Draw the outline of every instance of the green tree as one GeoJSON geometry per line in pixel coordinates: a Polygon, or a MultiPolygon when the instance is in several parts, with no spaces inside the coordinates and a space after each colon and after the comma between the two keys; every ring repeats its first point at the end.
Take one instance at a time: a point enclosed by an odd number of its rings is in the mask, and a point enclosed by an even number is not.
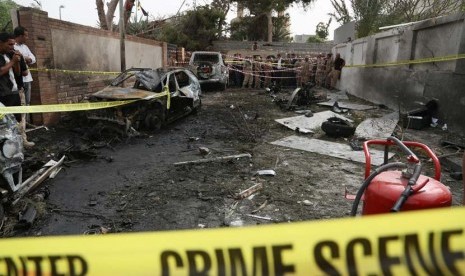
{"type": "Polygon", "coordinates": [[[258,16],[265,15],[267,19],[267,41],[272,43],[273,37],[273,11],[280,12],[284,11],[293,4],[301,4],[304,8],[316,0],[237,0],[236,2],[243,5],[248,9],[253,16],[258,16]]]}
{"type": "MultiPolygon", "coordinates": [[[[267,16],[263,14],[258,16],[246,16],[240,19],[242,20],[236,22],[232,22],[230,28],[230,38],[233,40],[266,41],[267,39],[267,33],[263,32],[267,27],[268,21],[267,16]]],[[[291,37],[287,27],[289,20],[289,15],[286,15],[282,17],[273,17],[273,41],[290,41],[291,37]]]]}
{"type": "Polygon", "coordinates": [[[353,19],[347,6],[344,0],[330,0],[331,3],[335,11],[335,12],[329,14],[333,19],[334,17],[338,23],[345,24],[351,22],[353,19]]]}
{"type": "Polygon", "coordinates": [[[316,36],[311,36],[307,39],[307,43],[323,43],[324,41],[319,37],[315,35],[316,36]]]}
{"type": "Polygon", "coordinates": [[[16,3],[11,0],[0,0],[0,25],[1,31],[6,31],[11,32],[13,28],[12,27],[10,12],[11,9],[15,9],[19,7],[16,3]]]}
{"type": "Polygon", "coordinates": [[[465,7],[465,0],[395,0],[387,2],[387,13],[390,17],[391,23],[402,23],[422,20],[436,17],[456,12],[463,11],[465,7]]]}
{"type": "Polygon", "coordinates": [[[383,12],[385,11],[388,0],[351,0],[352,8],[354,12],[354,18],[356,21],[357,37],[364,37],[376,33],[381,25],[383,12]]]}
{"type": "Polygon", "coordinates": [[[224,12],[209,5],[199,6],[194,10],[190,10],[179,16],[170,20],[162,27],[161,34],[157,39],[169,42],[190,50],[207,50],[212,43],[212,41],[220,39],[224,28],[225,16],[224,12]]]}
{"type": "Polygon", "coordinates": [[[344,0],[331,0],[335,12],[330,14],[339,22],[343,24],[351,21],[352,19],[356,21],[356,25],[357,37],[362,37],[370,35],[379,31],[379,27],[423,20],[465,10],[465,0],[350,0],[351,7],[353,11],[352,16],[344,0]]]}
{"type": "Polygon", "coordinates": [[[332,19],[331,17],[327,23],[321,22],[318,23],[316,27],[316,31],[315,32],[317,37],[321,39],[322,41],[326,41],[327,37],[329,36],[329,32],[328,29],[331,23],[332,19]]]}

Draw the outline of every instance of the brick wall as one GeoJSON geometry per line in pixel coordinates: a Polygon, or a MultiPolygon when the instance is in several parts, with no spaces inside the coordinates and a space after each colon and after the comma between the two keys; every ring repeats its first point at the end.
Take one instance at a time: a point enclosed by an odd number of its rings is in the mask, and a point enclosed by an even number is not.
{"type": "MultiPolygon", "coordinates": [[[[33,79],[31,105],[40,105],[64,103],[75,103],[80,101],[88,95],[101,89],[107,85],[114,75],[85,74],[46,72],[40,69],[46,68],[50,69],[75,70],[79,71],[116,72],[120,71],[119,33],[99,29],[50,18],[46,12],[30,8],[20,8],[18,12],[19,16],[19,24],[29,30],[29,40],[27,44],[36,57],[38,62],[30,69],[38,67],[39,71],[32,71],[33,79]],[[89,42],[98,41],[98,46],[89,44],[89,42]],[[112,49],[109,45],[113,45],[112,49]]],[[[136,49],[141,53],[126,52],[126,64],[135,67],[157,67],[166,65],[168,61],[166,43],[132,36],[126,36],[126,51],[136,49]]],[[[57,123],[62,115],[58,113],[32,114],[32,120],[34,124],[44,124],[49,125],[57,123]]]]}

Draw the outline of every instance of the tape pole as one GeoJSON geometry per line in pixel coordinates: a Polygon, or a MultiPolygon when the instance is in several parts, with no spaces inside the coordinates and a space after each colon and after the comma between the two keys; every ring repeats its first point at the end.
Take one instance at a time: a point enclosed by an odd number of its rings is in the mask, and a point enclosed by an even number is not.
{"type": "Polygon", "coordinates": [[[271,275],[465,275],[465,208],[461,207],[351,218],[312,222],[225,229],[209,229],[165,232],[97,235],[91,236],[43,237],[0,239],[0,275],[48,275],[271,275]]]}

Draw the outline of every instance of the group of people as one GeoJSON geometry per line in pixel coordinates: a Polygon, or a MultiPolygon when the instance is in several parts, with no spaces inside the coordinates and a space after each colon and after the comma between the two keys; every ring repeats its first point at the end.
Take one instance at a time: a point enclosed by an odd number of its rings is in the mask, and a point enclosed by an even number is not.
{"type": "Polygon", "coordinates": [[[331,52],[327,55],[321,54],[313,57],[307,56],[298,58],[295,54],[291,54],[284,58],[279,53],[276,57],[268,56],[264,61],[260,55],[242,57],[240,54],[235,54],[233,60],[230,65],[230,85],[245,88],[256,88],[269,87],[272,81],[282,86],[295,87],[300,87],[305,85],[309,82],[314,82],[317,86],[335,90],[336,83],[340,77],[342,68],[346,65],[338,52],[333,60],[331,52]]]}
{"type": "MultiPolygon", "coordinates": [[[[28,37],[28,31],[24,28],[20,26],[15,28],[13,33],[1,32],[0,35],[0,102],[5,106],[12,106],[29,105],[31,97],[31,84],[33,80],[29,69],[29,65],[34,64],[37,60],[26,44],[28,37]]],[[[19,124],[18,128],[23,139],[23,145],[26,147],[31,147],[35,144],[27,140],[26,131],[26,114],[15,114],[15,117],[19,124]]]]}

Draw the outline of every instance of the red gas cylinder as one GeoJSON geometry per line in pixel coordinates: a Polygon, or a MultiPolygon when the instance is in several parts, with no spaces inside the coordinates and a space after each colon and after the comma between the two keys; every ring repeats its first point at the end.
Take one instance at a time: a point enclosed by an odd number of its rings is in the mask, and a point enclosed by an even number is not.
{"type": "Polygon", "coordinates": [[[365,180],[354,199],[354,203],[350,215],[355,216],[357,212],[359,202],[364,201],[363,205],[362,214],[364,215],[403,211],[426,209],[452,206],[452,196],[450,190],[440,182],[441,170],[439,161],[435,154],[426,145],[415,142],[402,142],[394,137],[390,137],[386,140],[374,140],[366,141],[363,145],[366,160],[365,175],[365,180]],[[419,159],[410,148],[419,148],[423,150],[433,162],[436,174],[432,177],[421,175],[421,171],[422,167],[419,159]],[[385,157],[384,164],[372,172],[371,167],[371,158],[368,145],[385,145],[385,157]],[[392,146],[398,146],[407,156],[407,163],[400,162],[388,163],[389,148],[392,146]]]}
{"type": "MultiPolygon", "coordinates": [[[[367,188],[364,195],[364,200],[362,212],[363,215],[373,214],[388,213],[398,200],[408,184],[408,179],[402,177],[401,171],[387,171],[381,173],[375,177],[367,188]]],[[[416,185],[412,186],[422,185],[426,180],[427,182],[422,188],[410,195],[403,205],[400,211],[418,210],[451,206],[452,198],[450,190],[444,185],[438,181],[430,177],[420,175],[416,185]]]]}

